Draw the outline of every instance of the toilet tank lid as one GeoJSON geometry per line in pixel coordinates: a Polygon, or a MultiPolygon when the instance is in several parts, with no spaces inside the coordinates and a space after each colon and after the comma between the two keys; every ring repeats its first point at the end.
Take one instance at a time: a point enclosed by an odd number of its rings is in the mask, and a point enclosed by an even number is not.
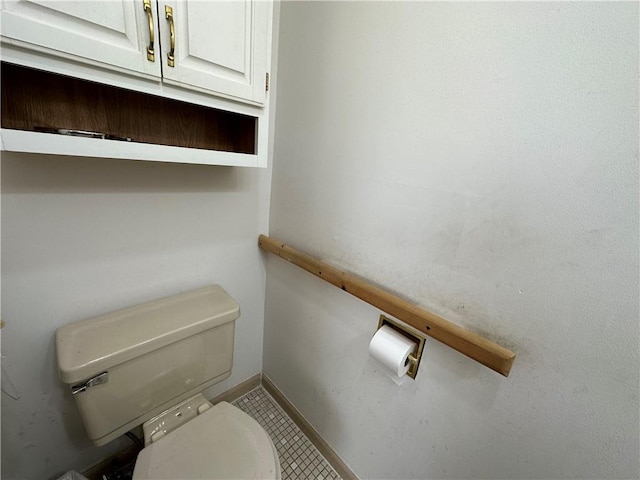
{"type": "Polygon", "coordinates": [[[122,363],[162,347],[239,318],[240,312],[238,303],[218,285],[213,285],[85,320],[68,324],[56,330],[56,345],[59,374],[62,381],[71,384],[87,379],[122,363]]]}

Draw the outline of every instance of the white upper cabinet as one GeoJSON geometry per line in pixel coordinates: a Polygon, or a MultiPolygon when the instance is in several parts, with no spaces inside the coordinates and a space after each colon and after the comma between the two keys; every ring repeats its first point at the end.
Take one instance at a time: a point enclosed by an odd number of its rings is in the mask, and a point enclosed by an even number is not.
{"type": "Polygon", "coordinates": [[[264,104],[269,53],[271,2],[264,0],[86,0],[4,0],[2,4],[1,32],[3,43],[46,52],[54,56],[118,71],[124,70],[135,75],[153,76],[169,84],[259,106],[264,104]]]}
{"type": "Polygon", "coordinates": [[[26,71],[19,82],[2,81],[14,91],[3,88],[4,97],[16,99],[3,105],[0,150],[8,151],[226,165],[266,167],[269,150],[269,94],[267,90],[271,51],[272,21],[274,5],[273,0],[0,0],[0,25],[1,59],[16,76],[26,71]],[[134,140],[130,142],[76,137],[83,130],[134,140]],[[92,97],[67,95],[71,88],[93,92],[92,85],[86,82],[98,83],[95,104],[92,97]],[[158,113],[143,130],[131,122],[151,110],[158,113]],[[131,102],[123,104],[121,90],[136,92],[131,102]],[[59,75],[54,79],[44,79],[49,74],[59,75]],[[33,108],[22,108],[22,104],[37,105],[33,108]],[[64,108],[59,108],[58,101],[65,101],[64,108]],[[167,124],[175,130],[167,134],[167,124]],[[193,109],[188,105],[197,105],[203,109],[193,109]],[[72,132],[72,137],[60,132],[72,132]]]}
{"type": "MultiPolygon", "coordinates": [[[[147,48],[151,43],[151,36],[157,37],[155,20],[157,20],[157,6],[155,1],[148,2],[149,6],[145,9],[143,1],[119,0],[88,1],[4,0],[2,3],[1,32],[4,42],[16,43],[27,48],[34,47],[43,47],[54,55],[61,55],[74,60],[85,61],[102,66],[115,67],[139,73],[160,76],[161,68],[159,60],[151,61],[148,57],[147,48]]],[[[158,50],[156,37],[153,49],[158,50]]]]}
{"type": "Polygon", "coordinates": [[[160,25],[163,52],[162,66],[164,79],[177,84],[217,92],[235,98],[259,104],[264,103],[268,55],[268,32],[270,4],[264,0],[228,1],[189,0],[177,1],[160,1],[158,3],[161,18],[160,25]],[[173,42],[170,34],[173,28],[173,42]],[[174,61],[168,60],[171,55],[174,61]]]}

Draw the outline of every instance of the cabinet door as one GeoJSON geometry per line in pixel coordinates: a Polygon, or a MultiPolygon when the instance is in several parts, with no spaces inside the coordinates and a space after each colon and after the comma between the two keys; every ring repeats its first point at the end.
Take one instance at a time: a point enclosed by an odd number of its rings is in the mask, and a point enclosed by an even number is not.
{"type": "Polygon", "coordinates": [[[272,3],[264,0],[242,0],[220,1],[196,0],[158,0],[162,43],[162,68],[165,81],[215,92],[237,99],[263,105],[265,98],[265,86],[269,48],[268,44],[272,3]],[[169,66],[168,57],[171,47],[171,24],[172,20],[175,34],[174,66],[169,66]]]}
{"type": "Polygon", "coordinates": [[[71,1],[49,0],[3,0],[2,5],[1,32],[4,41],[18,40],[39,47],[45,47],[49,52],[82,61],[87,60],[91,63],[97,62],[103,66],[116,67],[156,76],[161,74],[157,29],[157,6],[155,0],[149,2],[148,13],[154,16],[150,22],[144,6],[144,0],[95,0],[89,1],[75,0],[71,1]],[[151,32],[150,25],[154,28],[156,54],[154,63],[148,59],[147,52],[151,32]]]}

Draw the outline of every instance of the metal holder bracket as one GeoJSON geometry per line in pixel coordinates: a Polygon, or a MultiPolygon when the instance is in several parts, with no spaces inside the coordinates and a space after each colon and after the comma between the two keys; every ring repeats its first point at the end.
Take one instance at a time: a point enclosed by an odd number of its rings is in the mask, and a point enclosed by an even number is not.
{"type": "Polygon", "coordinates": [[[407,375],[413,379],[415,379],[423,352],[426,338],[418,330],[397,320],[388,317],[383,314],[379,316],[378,330],[384,325],[387,325],[397,331],[417,344],[416,352],[409,355],[408,360],[410,364],[407,375]]]}

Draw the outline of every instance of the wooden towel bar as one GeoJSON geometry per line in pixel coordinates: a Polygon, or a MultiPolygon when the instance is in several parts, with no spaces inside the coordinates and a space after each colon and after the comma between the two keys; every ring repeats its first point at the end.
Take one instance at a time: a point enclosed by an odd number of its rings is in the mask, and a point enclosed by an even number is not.
{"type": "Polygon", "coordinates": [[[477,334],[463,328],[445,319],[364,280],[286,245],[279,241],[264,235],[259,235],[259,247],[284,259],[393,316],[433,338],[503,375],[508,376],[515,357],[515,353],[477,334]]]}

